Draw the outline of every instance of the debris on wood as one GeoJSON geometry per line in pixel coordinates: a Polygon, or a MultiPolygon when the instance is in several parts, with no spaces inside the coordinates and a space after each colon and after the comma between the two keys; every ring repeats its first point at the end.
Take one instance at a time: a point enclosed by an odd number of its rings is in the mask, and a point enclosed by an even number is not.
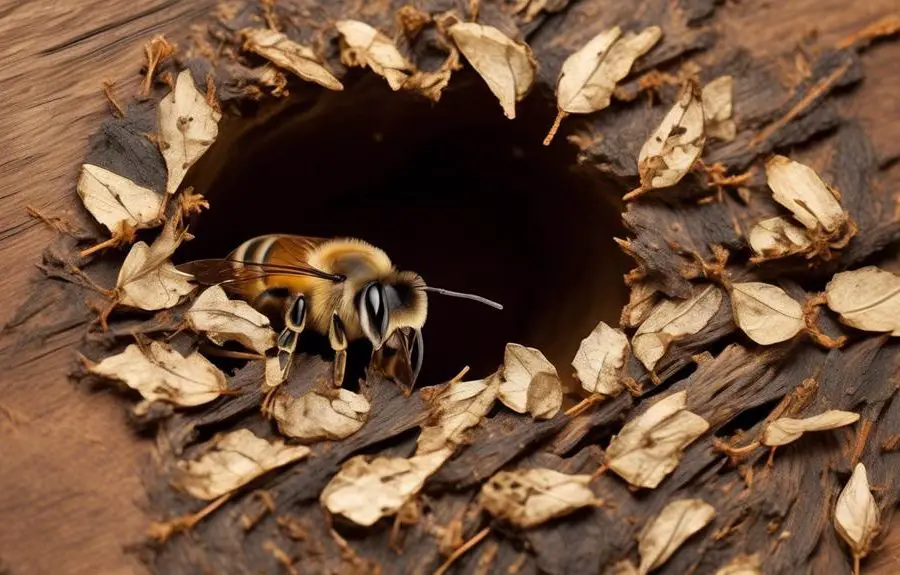
{"type": "Polygon", "coordinates": [[[341,36],[341,61],[348,66],[369,67],[372,71],[386,79],[392,90],[399,90],[414,70],[414,66],[401,54],[392,40],[368,24],[353,20],[340,20],[335,25],[341,36]]]}
{"type": "Polygon", "coordinates": [[[800,304],[779,287],[761,282],[732,283],[730,293],[736,325],[755,342],[762,345],[770,345],[789,340],[799,333],[805,325],[803,311],[800,304]]]}
{"type": "Polygon", "coordinates": [[[506,346],[504,357],[503,379],[499,386],[499,400],[516,413],[528,413],[537,419],[550,419],[560,410],[563,399],[562,385],[555,368],[539,350],[511,343],[506,346]]]}
{"type": "Polygon", "coordinates": [[[868,266],[855,270],[836,274],[825,288],[825,296],[828,307],[839,315],[842,323],[861,330],[877,332],[888,332],[895,336],[900,336],[900,277],[888,271],[883,270],[875,266],[868,266]]]}
{"type": "Polygon", "coordinates": [[[498,373],[481,380],[451,382],[430,399],[432,406],[428,423],[424,425],[417,441],[417,454],[423,454],[449,447],[464,443],[466,431],[479,424],[493,406],[499,394],[500,378],[498,373]]]}
{"type": "Polygon", "coordinates": [[[490,478],[481,489],[479,500],[482,506],[493,516],[507,521],[520,528],[530,528],[565,515],[583,507],[600,505],[600,502],[588,486],[591,481],[591,475],[572,475],[558,472],[551,469],[534,468],[499,472],[490,478]]]}
{"type": "Polygon", "coordinates": [[[221,286],[213,286],[203,291],[194,301],[189,310],[184,315],[191,329],[199,333],[204,333],[208,339],[220,346],[229,341],[236,341],[248,348],[262,354],[274,346],[276,337],[268,318],[253,308],[243,300],[230,300],[221,286]]]}
{"type": "Polygon", "coordinates": [[[113,172],[92,164],[84,164],[77,184],[76,189],[84,204],[93,217],[114,235],[123,235],[123,230],[130,228],[152,228],[162,223],[161,212],[165,198],[160,194],[113,172]]]}
{"type": "Polygon", "coordinates": [[[800,419],[796,419],[787,417],[776,419],[765,426],[761,440],[762,444],[771,447],[782,446],[797,440],[806,432],[819,431],[834,429],[855,423],[860,417],[858,413],[836,410],[829,410],[818,415],[800,419]]]}
{"type": "Polygon", "coordinates": [[[182,297],[193,291],[196,286],[191,282],[193,276],[177,270],[169,259],[186,236],[186,231],[177,229],[177,219],[171,219],[151,246],[142,241],[135,243],[125,258],[117,278],[115,293],[119,304],[151,311],[170,308],[178,304],[182,297]]]}
{"type": "Polygon", "coordinates": [[[287,437],[298,439],[308,443],[326,439],[331,440],[339,440],[349,437],[358,431],[366,422],[371,406],[364,396],[342,388],[330,389],[312,390],[296,398],[291,396],[288,392],[282,391],[275,397],[272,409],[272,416],[278,424],[279,431],[287,437]]]}
{"type": "Polygon", "coordinates": [[[590,393],[608,396],[614,396],[621,392],[624,388],[620,381],[621,371],[625,364],[629,348],[627,336],[621,331],[610,327],[605,322],[600,322],[597,326],[581,343],[572,364],[576,371],[576,375],[584,389],[590,393]]]}
{"type": "Polygon", "coordinates": [[[879,532],[880,528],[880,512],[869,486],[866,468],[862,463],[857,463],[850,478],[838,497],[834,513],[834,525],[839,535],[850,547],[854,560],[854,574],[859,575],[859,561],[870,552],[872,541],[879,532]]]}
{"type": "Polygon", "coordinates": [[[638,539],[639,552],[641,560],[637,570],[640,575],[644,575],[664,564],[679,548],[686,540],[709,524],[716,515],[716,509],[701,499],[680,499],[669,503],[641,532],[638,539]]]}
{"type": "Polygon", "coordinates": [[[289,39],[285,34],[266,29],[245,29],[242,33],[245,40],[243,48],[248,51],[255,53],[282,68],[291,72],[305,81],[313,82],[330,90],[338,91],[343,90],[343,85],[322,63],[312,50],[289,39]]]}
{"type": "Polygon", "coordinates": [[[805,229],[795,224],[787,218],[782,216],[778,216],[760,221],[751,230],[748,237],[748,241],[758,260],[763,261],[769,259],[775,259],[806,252],[810,247],[812,242],[805,229]]]}
{"type": "Polygon", "coordinates": [[[733,111],[732,101],[733,85],[733,76],[725,75],[717,78],[705,85],[702,90],[702,103],[704,118],[704,129],[707,137],[729,142],[735,139],[737,130],[735,122],[732,117],[733,111]]]}

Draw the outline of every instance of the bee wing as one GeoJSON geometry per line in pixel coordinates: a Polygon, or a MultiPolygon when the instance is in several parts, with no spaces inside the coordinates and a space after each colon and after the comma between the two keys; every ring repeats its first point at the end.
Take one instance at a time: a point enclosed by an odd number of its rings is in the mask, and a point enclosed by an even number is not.
{"type": "Polygon", "coordinates": [[[208,286],[215,285],[233,285],[278,276],[301,276],[316,277],[338,282],[344,280],[343,276],[328,273],[304,264],[255,263],[226,258],[224,259],[213,259],[197,260],[176,266],[178,270],[192,275],[197,283],[208,286]]]}

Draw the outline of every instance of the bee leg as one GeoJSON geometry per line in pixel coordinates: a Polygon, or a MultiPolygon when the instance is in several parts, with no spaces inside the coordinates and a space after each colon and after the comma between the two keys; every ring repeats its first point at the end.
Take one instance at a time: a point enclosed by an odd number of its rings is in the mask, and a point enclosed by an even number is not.
{"type": "Polygon", "coordinates": [[[345,373],[346,363],[346,351],[348,344],[343,324],[337,314],[333,314],[331,325],[329,331],[329,340],[331,347],[335,352],[334,369],[334,383],[335,387],[341,387],[345,373]]]}
{"type": "Polygon", "coordinates": [[[273,357],[267,362],[266,377],[266,385],[268,389],[264,398],[262,408],[264,413],[269,413],[277,390],[281,384],[286,380],[292,367],[298,340],[305,326],[306,314],[306,303],[303,295],[299,295],[287,304],[285,314],[285,327],[278,336],[273,357]]]}

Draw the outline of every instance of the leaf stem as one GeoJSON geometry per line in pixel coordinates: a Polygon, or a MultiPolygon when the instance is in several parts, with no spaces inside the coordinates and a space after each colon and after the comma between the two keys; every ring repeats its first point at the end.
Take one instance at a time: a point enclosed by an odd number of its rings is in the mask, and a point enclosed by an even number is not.
{"type": "Polygon", "coordinates": [[[453,552],[447,559],[434,573],[434,575],[443,575],[447,572],[454,562],[484,539],[490,532],[490,527],[486,527],[467,541],[453,552]]]}
{"type": "Polygon", "coordinates": [[[564,119],[569,115],[566,111],[559,110],[557,115],[548,133],[543,142],[543,146],[549,146],[559,129],[562,121],[564,119]]]}

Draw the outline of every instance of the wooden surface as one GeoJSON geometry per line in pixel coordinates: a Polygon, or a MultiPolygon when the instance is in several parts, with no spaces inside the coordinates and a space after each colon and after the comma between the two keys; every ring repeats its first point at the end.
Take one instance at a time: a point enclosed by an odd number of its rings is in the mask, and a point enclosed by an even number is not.
{"type": "MultiPolygon", "coordinates": [[[[136,93],[143,42],[156,32],[175,35],[212,3],[205,0],[133,0],[126,2],[83,0],[78,2],[30,3],[0,1],[0,219],[0,257],[4,263],[0,283],[5,305],[0,308],[0,325],[9,320],[20,301],[29,297],[37,274],[33,267],[53,233],[44,225],[25,214],[29,204],[49,214],[62,215],[75,204],[74,180],[89,135],[108,111],[100,82],[116,80],[116,92],[124,99],[136,93]]],[[[140,563],[123,548],[141,541],[148,521],[138,470],[149,455],[149,443],[138,441],[126,426],[122,404],[104,394],[78,389],[65,377],[74,364],[69,345],[81,336],[80,328],[54,335],[46,344],[44,357],[0,356],[0,569],[14,575],[46,573],[141,573],[140,563]]],[[[896,0],[873,0],[852,5],[843,0],[779,2],[746,1],[726,4],[717,16],[724,33],[757,54],[789,54],[803,34],[818,29],[815,45],[829,45],[900,8],[896,0]]],[[[900,68],[900,43],[893,41],[874,46],[864,57],[866,81],[845,103],[845,111],[860,118],[883,160],[900,157],[900,68]]],[[[866,568],[867,572],[888,574],[900,571],[900,530],[898,526],[866,568]]],[[[900,167],[893,163],[894,184],[900,185],[900,167]]],[[[9,343],[8,337],[0,337],[0,353],[9,343]]]]}

